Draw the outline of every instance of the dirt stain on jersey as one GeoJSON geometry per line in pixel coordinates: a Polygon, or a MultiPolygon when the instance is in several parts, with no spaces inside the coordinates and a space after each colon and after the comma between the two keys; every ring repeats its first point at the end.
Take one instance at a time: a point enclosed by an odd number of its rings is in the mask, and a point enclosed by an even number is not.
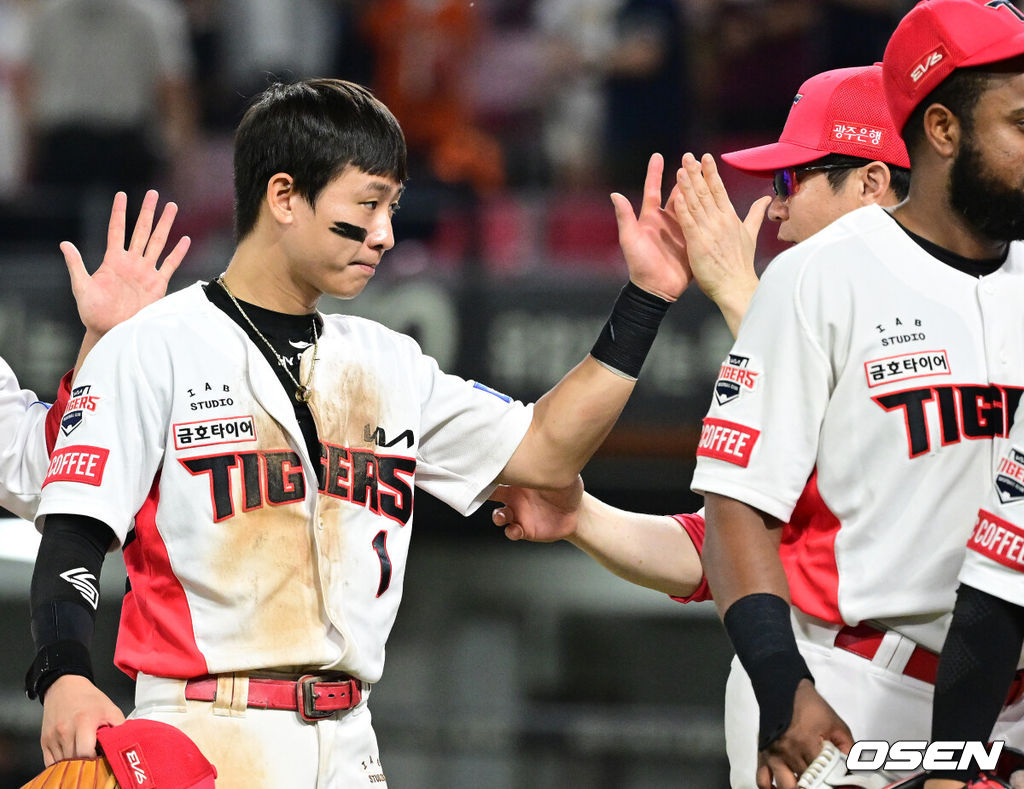
{"type": "Polygon", "coordinates": [[[195,707],[185,718],[166,718],[167,722],[181,729],[193,740],[207,759],[213,764],[217,771],[216,789],[280,789],[280,784],[274,782],[271,770],[290,759],[294,755],[278,753],[253,735],[258,731],[255,721],[212,716],[208,704],[199,705],[194,702],[195,707]]]}
{"type": "MultiPolygon", "coordinates": [[[[218,592],[237,613],[236,637],[239,651],[247,649],[246,640],[274,665],[307,663],[309,646],[321,643],[325,630],[312,531],[302,500],[278,505],[264,503],[261,507],[245,512],[241,477],[239,473],[232,476],[233,498],[237,504],[234,516],[215,525],[222,535],[219,554],[212,565],[219,568],[218,592]]],[[[288,450],[289,444],[281,427],[266,414],[257,413],[256,420],[261,450],[288,450]]],[[[301,484],[311,484],[307,478],[301,484]]]]}
{"type": "Polygon", "coordinates": [[[355,365],[350,365],[324,375],[314,390],[310,405],[316,420],[321,440],[348,447],[374,447],[373,439],[367,441],[364,435],[364,427],[369,424],[374,427],[379,424],[382,416],[382,400],[379,382],[371,371],[355,365]]]}
{"type": "MultiPolygon", "coordinates": [[[[380,391],[380,383],[372,372],[360,366],[351,365],[340,368],[324,377],[322,389],[316,391],[310,403],[322,440],[347,448],[370,449],[376,447],[373,438],[365,439],[365,425],[379,425],[383,417],[383,398],[380,391]]],[[[321,495],[319,505],[323,528],[319,534],[322,552],[330,568],[336,568],[348,551],[346,543],[347,531],[342,525],[346,505],[339,499],[321,495]]],[[[373,551],[368,543],[364,550],[373,551]]]]}

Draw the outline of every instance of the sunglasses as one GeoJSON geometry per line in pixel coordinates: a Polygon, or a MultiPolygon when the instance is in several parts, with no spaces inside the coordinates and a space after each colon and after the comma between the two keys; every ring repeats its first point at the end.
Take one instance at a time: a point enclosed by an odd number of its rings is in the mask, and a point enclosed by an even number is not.
{"type": "Polygon", "coordinates": [[[773,179],[773,189],[776,196],[785,199],[797,192],[799,184],[799,179],[803,174],[814,171],[820,171],[844,169],[853,169],[854,165],[840,164],[828,164],[824,165],[812,165],[786,168],[775,171],[773,179]]]}

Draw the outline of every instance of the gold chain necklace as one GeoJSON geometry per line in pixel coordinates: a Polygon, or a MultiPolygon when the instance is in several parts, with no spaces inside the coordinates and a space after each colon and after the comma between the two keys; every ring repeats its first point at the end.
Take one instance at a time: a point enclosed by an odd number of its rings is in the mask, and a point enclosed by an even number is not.
{"type": "Polygon", "coordinates": [[[243,309],[237,299],[228,288],[222,277],[218,276],[215,280],[229,297],[242,316],[271,352],[296,387],[294,395],[297,401],[305,403],[309,401],[312,395],[311,385],[317,358],[318,340],[319,340],[315,318],[313,322],[313,334],[314,338],[313,355],[307,379],[305,384],[300,384],[299,380],[292,374],[284,358],[276,350],[267,338],[263,335],[243,309]]]}

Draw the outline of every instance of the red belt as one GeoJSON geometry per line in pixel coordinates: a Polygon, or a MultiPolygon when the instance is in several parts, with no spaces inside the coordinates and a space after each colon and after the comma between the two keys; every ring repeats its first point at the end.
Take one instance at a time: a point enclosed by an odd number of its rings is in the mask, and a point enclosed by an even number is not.
{"type": "MultiPolygon", "coordinates": [[[[316,676],[306,675],[295,681],[258,678],[249,678],[247,706],[254,708],[297,711],[304,720],[311,722],[330,717],[341,711],[349,710],[361,702],[362,695],[360,681],[353,679],[324,680],[316,676]]],[[[185,698],[189,700],[213,702],[216,698],[218,681],[216,677],[204,677],[190,680],[186,683],[185,698]]]]}
{"type": "MultiPolygon", "coordinates": [[[[845,626],[836,635],[835,646],[863,657],[872,660],[881,645],[885,632],[864,623],[854,626],[845,626]]],[[[938,655],[920,646],[915,647],[902,671],[903,674],[934,685],[939,659],[938,655]]]]}
{"type": "MultiPolygon", "coordinates": [[[[836,635],[835,646],[871,660],[876,654],[884,636],[884,632],[864,623],[854,626],[845,626],[836,635]]],[[[939,661],[939,655],[920,646],[916,646],[902,671],[903,674],[934,685],[939,661]]],[[[1018,670],[1011,684],[1003,706],[1009,706],[1024,696],[1024,670],[1018,670]]]]}

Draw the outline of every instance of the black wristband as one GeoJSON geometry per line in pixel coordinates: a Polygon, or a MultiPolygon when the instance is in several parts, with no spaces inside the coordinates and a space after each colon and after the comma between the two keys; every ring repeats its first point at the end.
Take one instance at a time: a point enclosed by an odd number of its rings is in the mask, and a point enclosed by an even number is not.
{"type": "Polygon", "coordinates": [[[59,677],[69,674],[81,675],[93,681],[93,671],[88,648],[80,642],[72,640],[65,640],[40,648],[25,677],[25,690],[29,699],[39,698],[41,704],[47,690],[59,677]]]}
{"type": "Polygon", "coordinates": [[[723,617],[723,623],[739,659],[750,679],[760,709],[758,749],[764,750],[787,730],[792,719],[795,692],[801,679],[814,679],[797,647],[790,619],[790,606],[785,600],[774,594],[758,593],[742,597],[731,605],[723,617]]]}
{"type": "Polygon", "coordinates": [[[647,292],[629,282],[620,292],[611,313],[591,351],[592,356],[607,367],[627,377],[636,379],[656,336],[661,321],[668,309],[670,302],[647,292]]]}

